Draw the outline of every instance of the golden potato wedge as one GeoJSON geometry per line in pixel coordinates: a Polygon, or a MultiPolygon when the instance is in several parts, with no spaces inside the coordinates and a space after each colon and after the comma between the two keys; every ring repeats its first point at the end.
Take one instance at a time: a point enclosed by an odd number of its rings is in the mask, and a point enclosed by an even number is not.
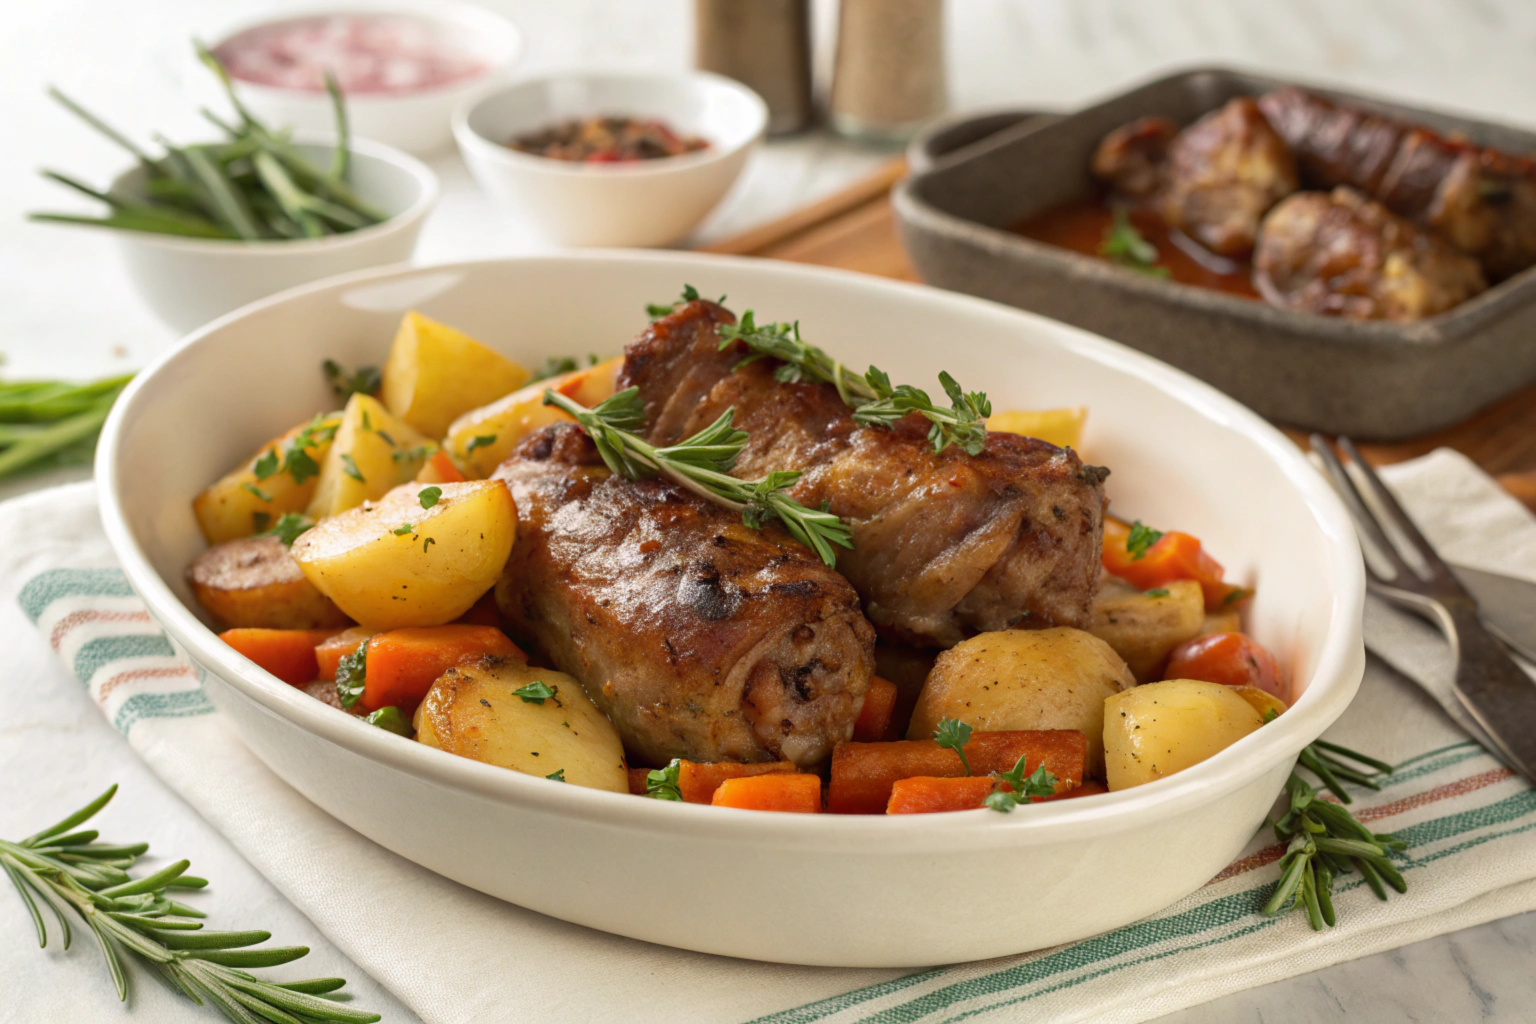
{"type": "Polygon", "coordinates": [[[516,533],[516,508],[510,493],[501,481],[473,481],[426,486],[411,483],[394,489],[379,502],[362,505],[322,521],[295,541],[291,554],[311,582],[361,625],[376,630],[444,624],[462,615],[495,583],[509,556],[516,533]]]}
{"type": "Polygon", "coordinates": [[[1289,708],[1284,700],[1258,687],[1243,685],[1230,687],[1234,693],[1240,696],[1254,707],[1261,717],[1267,719],[1269,712],[1273,711],[1277,717],[1286,712],[1289,708]]]}
{"type": "Polygon", "coordinates": [[[380,499],[393,488],[412,479],[433,450],[428,439],[388,412],[378,400],[364,394],[352,394],[342,415],[332,444],[322,465],[316,488],[307,509],[309,516],[319,519],[335,515],[368,501],[380,499]]]}
{"type": "Polygon", "coordinates": [[[1104,758],[1103,744],[1105,699],[1136,684],[1126,664],[1105,642],[1082,630],[1059,627],[1040,630],[1012,630],[984,633],[961,642],[938,657],[918,699],[907,734],[909,739],[929,739],[940,720],[952,717],[982,731],[1079,729],[1088,739],[1087,775],[1103,778],[1104,758]]]}
{"type": "Polygon", "coordinates": [[[1009,410],[996,413],[987,419],[986,427],[988,431],[1013,433],[1036,438],[1061,447],[1079,447],[1088,411],[1086,407],[1079,406],[1038,411],[1009,410]]]}
{"type": "Polygon", "coordinates": [[[281,540],[270,534],[227,541],[200,554],[187,569],[187,580],[198,602],[225,628],[253,627],[283,629],[314,629],[348,625],[348,617],[307,579],[281,540]]]}
{"type": "Polygon", "coordinates": [[[588,407],[598,404],[613,394],[616,375],[623,361],[621,356],[566,374],[533,383],[497,401],[459,417],[449,428],[444,444],[457,465],[469,475],[488,477],[522,438],[549,424],[571,419],[563,412],[542,402],[545,389],[553,389],[588,407]]]}
{"type": "Polygon", "coordinates": [[[628,794],[629,790],[623,746],[612,724],[585,694],[577,680],[563,673],[531,667],[517,661],[490,657],[446,671],[433,685],[415,713],[416,740],[460,756],[546,778],[559,772],[566,783],[628,794]],[[540,699],[522,696],[516,691],[541,681],[554,695],[540,699]]]}
{"type": "Polygon", "coordinates": [[[1107,698],[1105,702],[1104,742],[1108,789],[1116,791],[1161,779],[1207,759],[1263,725],[1262,714],[1232,687],[1196,680],[1167,680],[1139,686],[1107,698]]]}
{"type": "Polygon", "coordinates": [[[391,412],[433,440],[443,438],[452,422],[460,415],[519,389],[531,375],[528,370],[459,331],[412,311],[405,314],[382,372],[381,398],[391,412]]]}
{"type": "Polygon", "coordinates": [[[251,459],[204,490],[193,501],[193,510],[205,539],[213,545],[266,531],[283,513],[303,511],[309,504],[317,486],[320,467],[327,456],[340,423],[340,415],[329,415],[296,427],[262,446],[251,459]]]}
{"type": "Polygon", "coordinates": [[[1186,580],[1172,582],[1161,588],[1143,592],[1117,579],[1107,578],[1095,600],[1089,631],[1109,644],[1130,667],[1137,681],[1142,683],[1157,680],[1170,653],[1178,644],[1199,635],[1205,617],[1203,592],[1197,582],[1186,580]]]}

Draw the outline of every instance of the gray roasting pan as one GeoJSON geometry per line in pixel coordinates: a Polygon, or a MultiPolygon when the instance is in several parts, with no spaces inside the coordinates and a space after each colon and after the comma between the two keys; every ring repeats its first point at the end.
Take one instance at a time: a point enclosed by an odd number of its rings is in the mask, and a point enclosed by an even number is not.
{"type": "MultiPolygon", "coordinates": [[[[1536,380],[1536,267],[1441,315],[1413,323],[1356,322],[1278,309],[1258,302],[1141,275],[1094,258],[1022,238],[1005,227],[1092,190],[1086,167],[1103,134],[1142,115],[1163,115],[1185,125],[1239,95],[1257,95],[1290,83],[1226,70],[1187,71],[1143,85],[1108,101],[1062,118],[1027,118],[975,142],[951,122],[949,138],[969,144],[930,148],[925,167],[894,189],[893,200],[903,244],[923,281],[1034,311],[1133,346],[1205,379],[1272,419],[1301,427],[1384,440],[1408,438],[1460,422],[1478,409],[1536,380]]],[[[1515,153],[1536,152],[1536,133],[1378,101],[1325,89],[1313,89],[1324,96],[1515,153]]]]}

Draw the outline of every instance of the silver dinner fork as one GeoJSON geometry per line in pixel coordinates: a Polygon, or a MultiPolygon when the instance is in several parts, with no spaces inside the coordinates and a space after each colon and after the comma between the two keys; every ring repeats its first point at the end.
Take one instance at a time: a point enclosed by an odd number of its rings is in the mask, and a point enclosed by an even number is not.
{"type": "Polygon", "coordinates": [[[1310,440],[1362,535],[1394,571],[1390,578],[1383,578],[1366,559],[1368,590],[1391,603],[1422,616],[1439,627],[1453,650],[1456,666],[1453,690],[1462,706],[1498,749],[1493,751],[1513,769],[1536,783],[1536,686],[1480,621],[1476,602],[1439,557],[1347,437],[1338,437],[1338,448],[1351,460],[1370,497],[1368,501],[1326,440],[1314,433],[1310,440]]]}

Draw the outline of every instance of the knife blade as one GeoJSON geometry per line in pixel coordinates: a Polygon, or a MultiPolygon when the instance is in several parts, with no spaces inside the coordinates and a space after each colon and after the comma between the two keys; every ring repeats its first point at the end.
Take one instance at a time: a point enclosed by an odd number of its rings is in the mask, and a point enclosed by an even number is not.
{"type": "Polygon", "coordinates": [[[1479,615],[1490,632],[1526,659],[1536,663],[1536,583],[1526,580],[1452,563],[1451,569],[1478,604],[1479,615]]]}

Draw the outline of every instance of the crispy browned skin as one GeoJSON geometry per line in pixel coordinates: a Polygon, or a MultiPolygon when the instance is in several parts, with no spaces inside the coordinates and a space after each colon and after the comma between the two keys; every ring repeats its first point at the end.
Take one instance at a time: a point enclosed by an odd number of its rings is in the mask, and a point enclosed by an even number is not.
{"type": "Polygon", "coordinates": [[[728,407],[736,410],[735,424],[752,436],[733,473],[751,479],[779,469],[804,473],[790,493],[805,506],[827,505],[851,526],[853,551],[838,551],[838,568],[864,599],[865,612],[887,640],[927,647],[948,647],[973,633],[1006,628],[1086,625],[1099,574],[1104,470],[1083,465],[1075,453],[1017,435],[990,433],[984,451],[974,457],[953,446],[937,454],[927,439],[927,422],[914,415],[890,428],[859,428],[831,385],[778,382],[769,359],[734,370],[743,352],[719,352],[715,327],[730,315],[711,302],[692,302],[654,324],[628,347],[618,387],[638,386],[650,414],[650,441],[668,445],[708,425],[728,407]]]}
{"type": "Polygon", "coordinates": [[[1309,187],[1353,186],[1420,225],[1437,229],[1460,248],[1476,256],[1490,279],[1499,280],[1536,263],[1536,160],[1445,138],[1425,128],[1406,125],[1365,111],[1340,105],[1290,86],[1263,96],[1258,102],[1268,121],[1293,150],[1309,187]]]}
{"type": "Polygon", "coordinates": [[[586,436],[572,423],[547,428],[523,441],[496,473],[512,490],[519,513],[518,537],[495,598],[511,630],[541,647],[555,667],[576,677],[614,723],[632,756],[645,763],[663,764],[675,756],[700,761],[792,761],[804,767],[825,761],[835,744],[849,739],[873,670],[873,632],[849,583],[777,527],[749,530],[737,515],[661,479],[633,482],[609,475],[586,436]]]}
{"type": "Polygon", "coordinates": [[[1306,192],[1293,195],[1276,206],[1265,219],[1254,261],[1254,284],[1269,302],[1290,309],[1356,319],[1413,320],[1443,312],[1487,288],[1477,261],[1442,239],[1349,188],[1337,188],[1332,193],[1306,192]]]}
{"type": "Polygon", "coordinates": [[[260,535],[219,544],[198,556],[187,569],[187,580],[200,604],[226,628],[249,627],[307,629],[346,625],[351,621],[305,577],[286,546],[274,535],[260,535]]]}

